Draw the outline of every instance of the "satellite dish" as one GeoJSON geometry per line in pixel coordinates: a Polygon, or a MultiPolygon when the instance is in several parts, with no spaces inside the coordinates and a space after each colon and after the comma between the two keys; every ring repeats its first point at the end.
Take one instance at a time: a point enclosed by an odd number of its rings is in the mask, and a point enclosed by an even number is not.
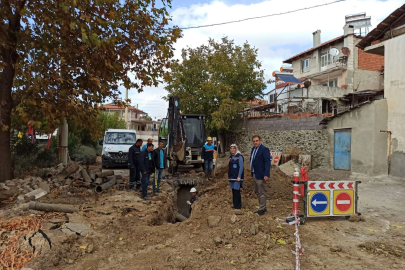
{"type": "Polygon", "coordinates": [[[309,88],[310,84],[311,86],[311,81],[305,81],[304,83],[304,87],[307,88],[309,88]]]}
{"type": "Polygon", "coordinates": [[[330,55],[333,56],[338,56],[339,54],[339,50],[336,48],[331,48],[329,52],[330,55]]]}
{"type": "Polygon", "coordinates": [[[341,51],[343,55],[348,57],[348,55],[349,57],[351,52],[349,48],[345,47],[344,46],[341,50],[341,51]]]}

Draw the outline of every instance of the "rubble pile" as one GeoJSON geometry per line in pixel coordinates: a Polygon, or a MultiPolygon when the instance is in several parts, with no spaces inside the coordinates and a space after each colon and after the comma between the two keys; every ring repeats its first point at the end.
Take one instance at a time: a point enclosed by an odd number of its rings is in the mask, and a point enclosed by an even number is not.
{"type": "Polygon", "coordinates": [[[24,179],[18,179],[8,180],[4,183],[0,183],[0,189],[2,196],[0,196],[0,200],[7,200],[11,197],[17,198],[17,202],[22,203],[38,199],[50,193],[54,193],[67,192],[68,194],[75,193],[81,193],[85,192],[92,195],[95,192],[99,193],[118,184],[119,188],[124,188],[124,182],[121,175],[115,175],[113,171],[102,171],[101,167],[97,165],[89,166],[85,168],[77,163],[71,163],[66,166],[61,163],[55,167],[43,169],[36,173],[36,176],[30,176],[24,179]]]}

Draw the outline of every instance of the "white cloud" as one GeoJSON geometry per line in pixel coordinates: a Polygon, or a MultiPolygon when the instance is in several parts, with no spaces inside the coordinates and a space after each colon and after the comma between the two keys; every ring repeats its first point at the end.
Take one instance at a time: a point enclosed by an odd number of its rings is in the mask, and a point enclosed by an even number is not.
{"type": "MultiPolygon", "coordinates": [[[[259,49],[259,59],[263,65],[267,78],[270,79],[272,71],[280,68],[282,61],[302,51],[312,47],[312,33],[316,30],[321,29],[321,43],[343,34],[343,27],[345,23],[345,15],[366,12],[372,19],[372,26],[375,26],[388,15],[403,4],[403,0],[389,0],[384,2],[376,0],[351,0],[335,4],[284,15],[207,28],[183,30],[184,37],[175,44],[176,51],[174,56],[179,59],[182,47],[196,47],[207,42],[209,37],[219,39],[225,35],[234,40],[236,44],[241,44],[247,41],[253,46],[259,49]]],[[[235,4],[226,4],[220,1],[214,1],[209,4],[192,5],[187,8],[179,8],[172,11],[173,23],[181,27],[185,27],[218,23],[252,17],[284,12],[331,2],[333,0],[313,0],[309,1],[295,0],[272,0],[249,5],[235,4]]],[[[161,97],[167,95],[162,84],[157,88],[148,88],[142,94],[129,93],[133,105],[139,104],[139,108],[145,111],[154,117],[160,118],[166,116],[167,104],[161,97]]]]}

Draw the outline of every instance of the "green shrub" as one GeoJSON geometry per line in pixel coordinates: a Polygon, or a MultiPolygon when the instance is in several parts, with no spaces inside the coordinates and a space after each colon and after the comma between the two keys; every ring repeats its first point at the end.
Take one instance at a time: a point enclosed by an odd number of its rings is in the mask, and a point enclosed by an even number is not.
{"type": "Polygon", "coordinates": [[[96,154],[97,156],[101,156],[102,154],[102,146],[97,144],[96,149],[96,154]]]}
{"type": "Polygon", "coordinates": [[[37,156],[36,165],[42,167],[50,167],[57,164],[58,162],[58,157],[54,150],[55,149],[49,149],[43,148],[45,149],[41,149],[37,156]]]}
{"type": "Polygon", "coordinates": [[[74,161],[78,162],[82,162],[86,164],[95,163],[97,158],[96,151],[93,147],[89,146],[82,145],[74,150],[70,155],[71,159],[74,161]]]}

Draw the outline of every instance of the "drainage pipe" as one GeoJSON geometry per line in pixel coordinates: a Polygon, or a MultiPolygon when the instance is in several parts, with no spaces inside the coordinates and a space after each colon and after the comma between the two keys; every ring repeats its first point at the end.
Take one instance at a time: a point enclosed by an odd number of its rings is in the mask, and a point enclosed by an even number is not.
{"type": "Polygon", "coordinates": [[[95,192],[100,194],[104,190],[106,190],[110,188],[116,184],[116,179],[114,179],[116,178],[112,179],[108,182],[101,185],[96,186],[95,191],[95,192]]]}
{"type": "Polygon", "coordinates": [[[79,209],[71,205],[61,204],[49,204],[31,201],[28,205],[28,208],[34,210],[49,212],[60,212],[71,213],[79,211],[77,210],[79,209]]]}
{"type": "Polygon", "coordinates": [[[187,218],[182,215],[178,213],[176,215],[176,220],[180,222],[183,222],[187,220],[187,218]]]}

